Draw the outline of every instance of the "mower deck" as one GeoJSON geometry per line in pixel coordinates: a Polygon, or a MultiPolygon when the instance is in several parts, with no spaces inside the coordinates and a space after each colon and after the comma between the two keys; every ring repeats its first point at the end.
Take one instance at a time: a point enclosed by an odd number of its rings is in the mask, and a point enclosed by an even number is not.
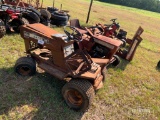
{"type": "MultiPolygon", "coordinates": [[[[36,49],[32,51],[31,55],[38,63],[38,67],[42,68],[43,69],[52,75],[53,75],[59,79],[63,80],[63,79],[67,77],[72,76],[72,73],[69,71],[67,72],[59,67],[53,64],[55,62],[53,61],[52,60],[51,51],[50,51],[47,49],[36,49]]],[[[110,60],[106,59],[101,59],[93,58],[93,64],[92,62],[90,70],[87,71],[82,73],[79,77],[81,78],[92,79],[92,80],[96,79],[97,75],[100,73],[101,69],[100,65],[102,66],[104,64],[108,64],[106,63],[110,60]]],[[[71,71],[73,72],[73,73],[77,71],[75,70],[71,71]]],[[[82,62],[82,59],[81,61],[79,60],[78,62],[82,62]]]]}

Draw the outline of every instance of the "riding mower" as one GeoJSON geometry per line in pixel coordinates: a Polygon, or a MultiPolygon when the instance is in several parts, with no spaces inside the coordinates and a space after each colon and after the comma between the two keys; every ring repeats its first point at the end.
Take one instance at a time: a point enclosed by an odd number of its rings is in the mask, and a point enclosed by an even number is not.
{"type": "MultiPolygon", "coordinates": [[[[24,39],[26,56],[18,59],[15,64],[15,72],[23,76],[32,75],[36,74],[36,65],[42,69],[46,72],[61,80],[66,80],[67,82],[62,89],[62,94],[66,102],[69,107],[75,110],[86,111],[89,107],[92,102],[95,95],[95,91],[101,88],[105,79],[105,74],[106,64],[111,61],[107,59],[97,58],[93,58],[88,54],[86,50],[82,49],[76,47],[74,43],[76,42],[80,44],[82,41],[81,37],[78,35],[78,31],[74,31],[70,34],[64,30],[65,34],[61,34],[54,30],[50,28],[39,23],[24,25],[20,27],[20,33],[22,38],[24,39]]],[[[115,51],[114,53],[110,53],[110,57],[114,55],[115,51]]]]}
{"type": "Polygon", "coordinates": [[[18,9],[17,11],[15,7],[14,9],[14,7],[10,5],[7,5],[3,4],[5,5],[0,5],[0,18],[3,22],[6,29],[6,31],[11,31],[11,27],[15,32],[19,33],[20,31],[19,27],[22,25],[27,24],[28,24],[28,20],[26,20],[26,19],[22,17],[22,15],[18,9]]]}
{"type": "Polygon", "coordinates": [[[126,39],[127,32],[122,29],[120,29],[120,26],[118,22],[116,22],[117,19],[116,18],[114,19],[109,20],[113,22],[110,24],[105,24],[103,25],[99,23],[95,25],[101,27],[103,31],[103,35],[107,37],[117,38],[117,39],[121,40],[122,39],[126,39]]]}
{"type": "MultiPolygon", "coordinates": [[[[98,34],[103,35],[107,37],[113,38],[119,40],[121,40],[123,43],[123,47],[127,46],[126,45],[126,38],[127,32],[122,29],[120,29],[120,27],[119,23],[116,22],[117,19],[110,19],[112,20],[109,20],[113,22],[110,24],[105,24],[103,25],[99,23],[94,26],[89,27],[90,31],[94,34],[98,34]]],[[[78,30],[86,30],[86,29],[81,27],[79,23],[79,20],[77,19],[72,19],[74,20],[70,20],[70,25],[78,28],[78,30]]]]}
{"type": "Polygon", "coordinates": [[[116,51],[116,55],[114,55],[116,59],[115,65],[118,65],[119,58],[117,57],[119,56],[129,61],[131,61],[132,60],[136,50],[138,46],[142,40],[142,39],[140,36],[143,32],[144,31],[143,28],[139,27],[134,36],[132,39],[126,38],[127,32],[121,29],[121,30],[118,31],[120,32],[116,32],[117,29],[119,29],[118,23],[115,22],[116,19],[112,19],[113,23],[112,24],[113,32],[112,29],[107,31],[107,27],[101,26],[103,25],[97,24],[96,26],[92,26],[87,28],[88,27],[83,28],[80,26],[79,21],[78,19],[74,19],[70,21],[70,25],[72,29],[73,25],[74,27],[78,32],[79,30],[79,34],[85,35],[89,35],[91,40],[87,40],[88,38],[89,37],[85,38],[84,37],[84,41],[89,41],[84,43],[83,45],[87,47],[85,48],[93,53],[93,50],[96,54],[95,53],[93,57],[104,58],[102,57],[109,56],[105,53],[107,53],[109,46],[107,46],[103,43],[99,42],[102,41],[99,39],[104,39],[102,40],[107,41],[114,46],[118,45],[118,49],[116,51]],[[129,49],[127,50],[123,48],[126,46],[126,42],[129,46],[128,47],[129,49]],[[95,46],[94,46],[94,43],[98,43],[95,46]],[[93,45],[89,46],[89,44],[93,44],[93,45]],[[99,56],[94,56],[97,55],[99,56]]]}

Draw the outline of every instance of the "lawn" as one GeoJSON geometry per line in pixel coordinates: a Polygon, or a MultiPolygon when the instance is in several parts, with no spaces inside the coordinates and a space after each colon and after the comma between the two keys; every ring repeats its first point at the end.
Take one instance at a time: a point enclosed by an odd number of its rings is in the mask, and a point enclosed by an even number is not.
{"type": "MultiPolygon", "coordinates": [[[[102,89],[96,92],[96,97],[92,105],[88,111],[84,113],[76,112],[68,108],[63,99],[61,93],[61,89],[65,82],[61,81],[46,73],[42,73],[40,69],[35,76],[29,77],[23,77],[16,74],[15,73],[13,68],[16,60],[20,57],[25,55],[23,39],[18,34],[9,34],[0,40],[0,120],[72,120],[112,120],[152,120],[160,120],[160,70],[155,67],[160,58],[160,23],[159,25],[160,18],[160,14],[156,13],[132,8],[121,6],[103,3],[96,1],[93,4],[89,22],[88,24],[85,23],[89,5],[89,0],[56,0],[55,5],[58,9],[62,3],[64,9],[70,11],[71,19],[78,18],[82,25],[94,25],[97,23],[111,23],[109,20],[113,18],[118,18],[121,28],[129,32],[128,33],[127,37],[132,38],[139,25],[144,29],[144,33],[142,35],[143,40],[137,50],[134,58],[131,62],[121,59],[121,64],[115,68],[111,66],[108,69],[106,74],[107,78],[102,89]]],[[[44,0],[45,6],[52,6],[52,1],[48,0],[44,0]]],[[[62,28],[53,28],[60,32],[64,32],[62,28]]]]}

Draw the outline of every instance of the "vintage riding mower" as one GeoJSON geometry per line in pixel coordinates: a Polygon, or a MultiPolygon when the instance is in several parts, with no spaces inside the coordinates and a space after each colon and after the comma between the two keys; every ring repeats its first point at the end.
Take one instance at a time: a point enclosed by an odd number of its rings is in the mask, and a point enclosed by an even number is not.
{"type": "MultiPolygon", "coordinates": [[[[72,25],[80,34],[84,35],[88,35],[87,36],[86,38],[83,38],[84,44],[83,44],[87,50],[88,50],[93,52],[97,54],[91,55],[91,56],[100,58],[104,58],[108,57],[108,54],[106,54],[109,48],[110,50],[115,47],[113,46],[117,46],[117,48],[116,52],[114,56],[117,59],[115,63],[116,66],[119,62],[118,57],[119,56],[129,61],[131,61],[133,58],[136,50],[138,46],[142,40],[142,38],[140,37],[143,32],[144,31],[142,27],[139,27],[134,36],[132,39],[126,38],[127,32],[121,29],[117,32],[115,31],[118,29],[119,29],[118,23],[115,22],[116,19],[112,19],[113,23],[111,24],[112,28],[111,30],[107,31],[107,27],[101,26],[103,25],[98,24],[95,26],[88,27],[82,28],[79,23],[79,21],[78,19],[74,19],[70,21],[70,25],[72,29],[73,28],[72,25]],[[102,41],[101,43],[101,39],[103,39],[103,41],[108,41],[110,45],[114,45],[111,47],[107,45],[107,47],[102,41]],[[127,45],[127,50],[126,47],[126,43],[127,45]],[[97,43],[96,44],[96,45],[93,44],[97,43]],[[113,32],[112,30],[113,28],[113,32]]],[[[106,24],[105,26],[107,26],[106,24]]]]}
{"type": "MultiPolygon", "coordinates": [[[[112,20],[109,20],[113,22],[110,24],[104,24],[104,25],[100,23],[99,23],[94,26],[88,27],[89,30],[92,31],[93,34],[96,35],[94,34],[98,34],[108,37],[113,38],[119,40],[121,40],[123,43],[123,47],[125,47],[126,43],[126,38],[127,32],[122,29],[120,29],[120,24],[117,22],[115,21],[118,19],[110,19],[112,20]]],[[[79,21],[78,19],[72,19],[74,20],[70,20],[70,26],[74,26],[75,27],[79,30],[84,32],[86,29],[80,26],[79,21]]]]}
{"type": "Polygon", "coordinates": [[[54,30],[43,25],[39,23],[24,25],[20,27],[20,34],[24,40],[26,52],[26,57],[22,57],[17,60],[15,66],[15,71],[19,74],[23,76],[32,75],[36,73],[36,65],[42,69],[46,72],[61,80],[67,80],[67,83],[63,86],[62,90],[62,94],[68,106],[73,109],[83,111],[87,110],[92,102],[95,95],[95,91],[103,86],[103,82],[105,79],[105,74],[104,72],[106,64],[110,61],[107,59],[95,58],[91,58],[89,54],[85,50],[79,49],[75,49],[74,43],[76,40],[79,44],[81,42],[81,38],[75,33],[69,35],[61,34],[54,30]]]}
{"type": "MultiPolygon", "coordinates": [[[[127,60],[130,61],[132,60],[135,54],[137,48],[143,39],[142,40],[141,35],[143,32],[144,31],[142,27],[139,27],[136,32],[133,38],[131,39],[127,38],[124,40],[125,39],[121,39],[121,40],[116,38],[116,39],[108,37],[101,35],[101,32],[100,35],[98,31],[98,34],[96,31],[95,33],[90,30],[91,29],[86,28],[86,29],[94,39],[94,41],[98,41],[96,42],[100,44],[103,46],[104,46],[104,43],[100,43],[99,40],[101,39],[110,40],[109,43],[112,44],[114,43],[114,47],[116,44],[118,48],[115,54],[117,55],[117,59],[119,55],[121,58],[122,56],[122,58],[127,60]],[[126,43],[128,44],[128,48],[125,48],[124,42],[126,45],[126,43]]],[[[107,46],[104,47],[106,48],[101,48],[101,51],[103,51],[107,48],[109,47],[107,46]]]]}
{"type": "Polygon", "coordinates": [[[6,31],[11,31],[12,28],[15,32],[19,33],[20,31],[19,27],[22,25],[27,24],[28,24],[28,20],[22,17],[22,13],[21,15],[20,10],[17,10],[14,6],[8,5],[7,5],[3,4],[5,5],[0,5],[0,20],[2,20],[6,29],[6,31]]]}
{"type": "Polygon", "coordinates": [[[110,24],[105,24],[103,25],[99,23],[95,25],[97,26],[94,27],[98,26],[102,28],[103,34],[103,35],[107,37],[116,38],[123,41],[122,39],[126,39],[127,32],[122,29],[120,29],[120,24],[117,22],[116,21],[117,19],[116,18],[114,19],[109,20],[113,22],[110,24]]]}

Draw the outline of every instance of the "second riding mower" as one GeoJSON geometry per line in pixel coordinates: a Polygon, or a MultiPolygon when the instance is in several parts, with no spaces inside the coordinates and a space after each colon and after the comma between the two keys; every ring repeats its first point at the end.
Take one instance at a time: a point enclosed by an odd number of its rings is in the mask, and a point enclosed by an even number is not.
{"type": "Polygon", "coordinates": [[[101,27],[101,28],[103,35],[107,37],[116,38],[122,41],[122,42],[126,42],[125,41],[127,34],[127,32],[122,29],[120,29],[120,24],[117,22],[115,21],[118,19],[110,19],[112,20],[109,20],[113,22],[110,24],[105,24],[103,25],[99,23],[97,24],[96,24],[95,28],[96,26],[101,27]]]}
{"type": "MultiPolygon", "coordinates": [[[[107,37],[113,38],[119,40],[121,40],[123,43],[123,47],[127,46],[126,45],[126,38],[127,32],[122,29],[120,29],[120,24],[117,22],[115,21],[118,19],[110,19],[112,20],[109,20],[113,22],[110,24],[105,24],[103,25],[99,23],[94,26],[88,27],[91,32],[95,35],[95,34],[99,34],[107,37]]],[[[73,26],[79,28],[77,29],[81,31],[83,30],[85,31],[86,29],[80,26],[79,21],[78,19],[72,19],[74,20],[70,20],[70,26],[73,26]]]]}
{"type": "MultiPolygon", "coordinates": [[[[120,30],[119,32],[113,31],[106,34],[104,33],[108,32],[103,30],[105,30],[104,27],[97,25],[98,26],[93,26],[86,28],[88,27],[83,28],[80,26],[79,21],[78,19],[74,19],[69,22],[72,29],[74,25],[74,29],[76,29],[79,33],[80,34],[85,35],[83,36],[90,35],[86,37],[88,38],[84,38],[84,42],[85,41],[83,45],[86,46],[85,48],[90,51],[92,51],[92,55],[93,53],[94,57],[101,57],[99,58],[105,57],[105,56],[107,52],[108,47],[111,48],[110,46],[106,46],[103,42],[100,42],[100,39],[102,39],[109,42],[108,44],[118,45],[118,48],[115,55],[117,60],[115,61],[119,61],[118,58],[119,60],[118,56],[119,56],[129,61],[131,61],[132,60],[136,50],[138,46],[142,40],[142,39],[140,36],[143,32],[144,31],[142,27],[139,27],[134,36],[132,39],[126,38],[127,32],[123,31],[125,30],[120,30]],[[127,50],[124,48],[126,44],[126,43],[130,46],[126,46],[130,49],[127,50]],[[116,34],[119,38],[119,39],[115,36],[116,34]],[[110,35],[112,36],[107,36],[110,35]],[[94,43],[96,42],[96,44],[94,43]],[[95,44],[95,47],[94,45],[95,44]]],[[[115,19],[113,22],[114,30],[118,29],[118,23],[115,23],[115,19]]],[[[116,65],[119,63],[117,62],[115,63],[118,63],[114,65],[116,65]]],[[[112,48],[114,48],[113,46],[112,48]]]]}

